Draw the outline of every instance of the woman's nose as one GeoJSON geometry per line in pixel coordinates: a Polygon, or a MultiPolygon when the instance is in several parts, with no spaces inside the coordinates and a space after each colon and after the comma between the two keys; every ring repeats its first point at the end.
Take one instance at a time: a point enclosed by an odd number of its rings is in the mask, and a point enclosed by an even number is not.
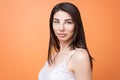
{"type": "Polygon", "coordinates": [[[60,31],[64,31],[64,24],[60,24],[59,29],[60,31]]]}

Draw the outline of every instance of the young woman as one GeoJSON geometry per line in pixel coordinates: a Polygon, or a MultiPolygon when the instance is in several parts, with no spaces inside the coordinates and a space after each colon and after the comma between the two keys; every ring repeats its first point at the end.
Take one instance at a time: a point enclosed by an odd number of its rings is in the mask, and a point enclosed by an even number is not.
{"type": "Polygon", "coordinates": [[[50,24],[49,22],[50,28],[50,37],[48,53],[48,59],[45,64],[43,68],[41,70],[39,74],[38,80],[92,80],[92,58],[87,48],[86,43],[84,31],[82,22],[81,17],[79,11],[77,7],[71,3],[67,2],[63,2],[56,5],[52,10],[50,17],[50,24]]]}

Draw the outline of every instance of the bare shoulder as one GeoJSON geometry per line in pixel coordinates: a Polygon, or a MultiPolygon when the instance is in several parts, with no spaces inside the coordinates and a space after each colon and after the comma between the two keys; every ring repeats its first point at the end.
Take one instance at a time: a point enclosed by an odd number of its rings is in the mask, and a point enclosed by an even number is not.
{"type": "Polygon", "coordinates": [[[71,63],[72,67],[72,71],[74,72],[77,79],[78,80],[91,80],[91,69],[89,56],[88,52],[84,49],[76,49],[73,56],[72,57],[71,63]]]}
{"type": "Polygon", "coordinates": [[[91,69],[89,56],[87,51],[84,49],[76,49],[73,56],[72,57],[71,62],[72,66],[72,70],[75,71],[80,71],[85,69],[85,70],[89,69],[90,70],[91,69]],[[76,64],[77,64],[77,65],[76,66],[76,64]]]}
{"type": "Polygon", "coordinates": [[[74,59],[76,63],[77,62],[83,61],[83,62],[87,60],[89,60],[89,56],[87,51],[84,49],[76,49],[73,56],[73,61],[74,59]]]}

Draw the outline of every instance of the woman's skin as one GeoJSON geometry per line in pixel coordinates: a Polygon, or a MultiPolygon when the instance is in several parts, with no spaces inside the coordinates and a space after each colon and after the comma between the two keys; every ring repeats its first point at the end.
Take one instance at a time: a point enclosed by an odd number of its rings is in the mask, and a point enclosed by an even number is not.
{"type": "MultiPolygon", "coordinates": [[[[52,69],[56,67],[58,65],[64,60],[65,60],[68,55],[72,52],[68,46],[72,41],[72,37],[74,34],[74,29],[75,25],[71,17],[67,12],[59,10],[60,11],[56,12],[53,18],[53,29],[60,43],[60,50],[57,55],[53,58],[55,58],[55,63],[50,66],[49,68],[52,69]]],[[[76,48],[74,54],[70,60],[68,66],[67,64],[67,69],[71,72],[75,73],[75,75],[77,80],[92,80],[91,77],[92,77],[91,74],[91,69],[90,62],[88,54],[86,50],[80,48],[76,48]]]]}
{"type": "Polygon", "coordinates": [[[67,13],[63,11],[60,11],[56,12],[53,18],[53,29],[55,33],[55,34],[57,37],[60,43],[60,49],[62,50],[63,49],[71,43],[73,34],[74,34],[74,23],[70,15],[67,13]]]}

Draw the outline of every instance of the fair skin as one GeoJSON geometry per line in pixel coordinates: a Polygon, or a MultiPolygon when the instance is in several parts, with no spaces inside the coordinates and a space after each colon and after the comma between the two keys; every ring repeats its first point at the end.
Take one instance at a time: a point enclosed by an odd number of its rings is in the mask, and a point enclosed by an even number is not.
{"type": "MultiPolygon", "coordinates": [[[[56,66],[68,56],[70,52],[71,52],[69,47],[68,46],[72,41],[72,37],[74,33],[74,27],[75,25],[71,17],[68,13],[65,12],[60,10],[61,11],[56,12],[53,18],[53,29],[60,43],[60,51],[56,57],[55,58],[55,62],[52,66],[53,69],[56,66]]],[[[89,58],[88,54],[86,50],[82,49],[79,48],[78,50],[77,48],[69,63],[67,66],[68,66],[68,70],[71,72],[75,73],[76,79],[77,80],[92,80],[91,77],[91,70],[89,58]]]]}
{"type": "Polygon", "coordinates": [[[70,44],[72,40],[71,38],[74,32],[74,24],[72,19],[70,15],[65,12],[61,11],[59,11],[56,13],[55,14],[53,18],[53,29],[56,35],[60,42],[60,45],[61,49],[66,48],[64,47],[68,46],[68,44],[70,44]]]}

